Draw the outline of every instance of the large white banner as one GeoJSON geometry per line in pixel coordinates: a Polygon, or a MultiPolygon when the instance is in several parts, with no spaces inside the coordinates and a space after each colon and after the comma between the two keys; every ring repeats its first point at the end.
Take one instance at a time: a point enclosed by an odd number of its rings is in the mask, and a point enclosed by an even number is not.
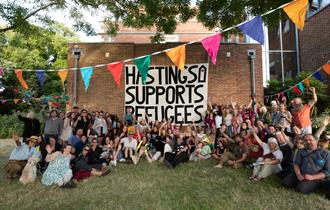
{"type": "Polygon", "coordinates": [[[208,87],[208,66],[207,62],[202,64],[192,64],[186,65],[184,71],[178,70],[176,66],[150,66],[149,68],[147,80],[145,85],[142,84],[142,79],[135,65],[125,65],[125,110],[130,106],[138,120],[144,119],[146,116],[150,120],[155,120],[160,121],[171,118],[173,123],[180,124],[191,124],[193,119],[197,123],[201,123],[203,120],[207,109],[208,87]]]}

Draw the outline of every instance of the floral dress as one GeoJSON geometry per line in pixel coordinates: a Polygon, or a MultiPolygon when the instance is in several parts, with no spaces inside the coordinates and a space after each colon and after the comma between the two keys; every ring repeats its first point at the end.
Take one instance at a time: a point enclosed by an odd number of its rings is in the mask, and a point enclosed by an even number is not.
{"type": "Polygon", "coordinates": [[[59,185],[60,186],[68,182],[72,177],[72,170],[70,169],[70,165],[71,155],[65,156],[64,156],[59,152],[55,152],[48,158],[46,157],[50,162],[45,172],[44,173],[41,181],[43,185],[49,186],[55,184],[59,185]]]}

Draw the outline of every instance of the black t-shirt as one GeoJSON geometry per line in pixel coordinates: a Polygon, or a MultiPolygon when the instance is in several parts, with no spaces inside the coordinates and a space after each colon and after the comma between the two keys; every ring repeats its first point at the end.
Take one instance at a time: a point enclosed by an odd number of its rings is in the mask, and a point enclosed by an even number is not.
{"type": "Polygon", "coordinates": [[[283,155],[283,159],[281,163],[281,165],[284,171],[285,170],[286,170],[290,168],[292,164],[293,155],[293,151],[292,150],[288,144],[284,144],[279,146],[281,151],[282,151],[283,155]]]}
{"type": "Polygon", "coordinates": [[[160,151],[163,155],[164,149],[166,138],[165,136],[158,136],[157,140],[156,138],[155,145],[156,151],[160,151]]]}

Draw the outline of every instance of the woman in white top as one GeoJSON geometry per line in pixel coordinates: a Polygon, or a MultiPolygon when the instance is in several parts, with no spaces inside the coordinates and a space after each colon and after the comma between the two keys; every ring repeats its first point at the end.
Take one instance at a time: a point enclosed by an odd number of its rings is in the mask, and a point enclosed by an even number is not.
{"type": "Polygon", "coordinates": [[[264,153],[263,151],[263,156],[258,158],[257,161],[254,165],[253,173],[250,179],[254,181],[259,181],[273,174],[279,173],[282,169],[281,164],[282,158],[283,160],[283,155],[279,147],[277,140],[273,137],[269,138],[267,143],[262,142],[258,136],[257,135],[255,131],[253,131],[253,135],[258,144],[263,147],[264,153]]]}
{"type": "Polygon", "coordinates": [[[73,134],[74,118],[75,120],[76,114],[75,112],[68,112],[66,118],[64,119],[62,132],[60,137],[62,145],[64,145],[64,143],[68,141],[69,137],[71,137],[73,134]]]}
{"type": "Polygon", "coordinates": [[[223,120],[227,128],[226,131],[226,132],[230,137],[232,134],[232,120],[233,116],[231,112],[227,107],[225,110],[225,111],[223,120]]]}

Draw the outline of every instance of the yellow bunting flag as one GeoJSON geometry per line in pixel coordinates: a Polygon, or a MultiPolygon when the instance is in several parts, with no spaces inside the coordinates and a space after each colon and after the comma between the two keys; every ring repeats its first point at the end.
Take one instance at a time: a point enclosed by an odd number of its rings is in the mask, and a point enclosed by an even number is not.
{"type": "Polygon", "coordinates": [[[14,103],[17,104],[20,100],[21,99],[14,99],[14,103]]]}
{"type": "Polygon", "coordinates": [[[186,53],[185,46],[186,45],[181,45],[179,46],[174,48],[169,51],[166,52],[167,55],[171,60],[180,70],[184,70],[186,53]]]}
{"type": "Polygon", "coordinates": [[[22,69],[15,69],[14,71],[21,85],[24,89],[28,89],[28,85],[26,83],[23,78],[23,73],[22,69]]]}
{"type": "Polygon", "coordinates": [[[308,0],[296,0],[284,7],[283,8],[283,9],[289,17],[296,25],[300,30],[303,30],[304,26],[306,12],[307,10],[308,0]]]}
{"type": "Polygon", "coordinates": [[[306,79],[303,81],[306,86],[306,87],[310,88],[310,80],[308,79],[306,79]]]}
{"type": "Polygon", "coordinates": [[[68,71],[69,70],[60,70],[59,72],[58,70],[58,75],[60,78],[62,82],[63,87],[64,85],[64,83],[67,77],[68,71]]]}
{"type": "Polygon", "coordinates": [[[330,74],[330,64],[328,63],[327,63],[323,65],[323,68],[324,72],[328,74],[329,76],[330,74]]]}

